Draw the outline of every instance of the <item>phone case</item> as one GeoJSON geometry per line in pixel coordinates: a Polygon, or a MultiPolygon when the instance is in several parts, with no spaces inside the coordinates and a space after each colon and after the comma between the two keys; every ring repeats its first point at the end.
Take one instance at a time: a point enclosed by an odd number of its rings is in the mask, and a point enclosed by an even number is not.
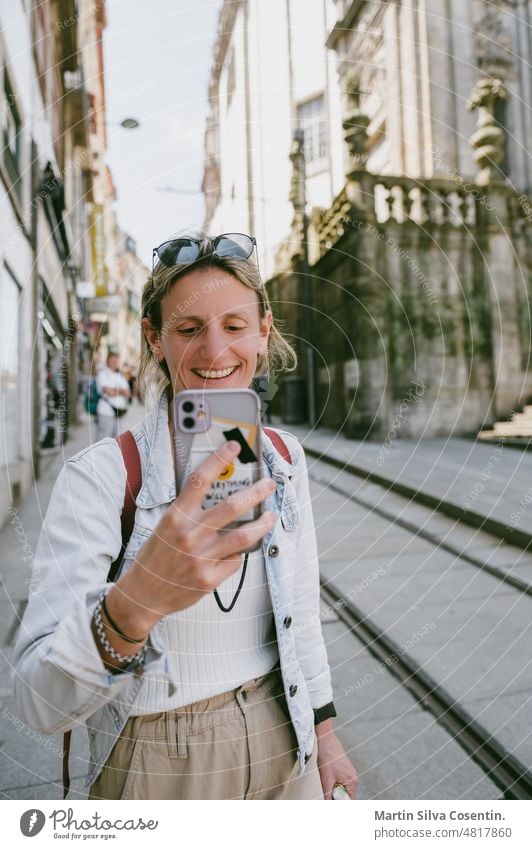
{"type": "MultiPolygon", "coordinates": [[[[256,392],[251,389],[209,389],[205,390],[184,390],[176,395],[173,402],[174,424],[174,446],[177,476],[177,486],[179,492],[201,462],[215,450],[227,441],[235,439],[241,443],[242,448],[239,454],[212,485],[201,505],[206,509],[216,505],[233,493],[248,488],[262,476],[260,400],[256,392]],[[187,417],[191,419],[202,429],[198,432],[189,426],[185,426],[187,417]],[[182,406],[188,404],[185,411],[182,406]]],[[[227,526],[227,531],[259,517],[262,511],[262,503],[253,507],[236,522],[227,526]]]]}

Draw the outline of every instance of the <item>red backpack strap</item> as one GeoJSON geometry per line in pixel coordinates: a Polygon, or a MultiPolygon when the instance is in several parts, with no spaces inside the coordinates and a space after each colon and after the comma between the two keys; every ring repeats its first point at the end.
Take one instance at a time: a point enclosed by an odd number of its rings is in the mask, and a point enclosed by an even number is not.
{"type": "MultiPolygon", "coordinates": [[[[135,440],[130,430],[117,437],[126,470],[126,483],[124,503],[121,514],[121,529],[122,545],[119,555],[111,565],[108,576],[108,581],[114,581],[121,565],[125,551],[133,530],[136,506],[135,502],[142,484],[142,472],[139,451],[135,440]]],[[[72,731],[64,732],[63,741],[63,798],[66,799],[70,788],[69,763],[69,756],[72,731]]]]}
{"type": "Polygon", "coordinates": [[[292,464],[291,454],[286,444],[278,432],[270,428],[264,427],[263,429],[272,442],[279,453],[287,463],[292,464]]]}
{"type": "Polygon", "coordinates": [[[108,576],[108,581],[114,581],[119,571],[126,548],[132,533],[135,519],[136,499],[142,484],[142,473],[140,457],[136,441],[131,431],[127,431],[116,438],[121,450],[127,475],[126,480],[125,497],[121,515],[121,529],[122,545],[119,555],[111,565],[108,576]]]}

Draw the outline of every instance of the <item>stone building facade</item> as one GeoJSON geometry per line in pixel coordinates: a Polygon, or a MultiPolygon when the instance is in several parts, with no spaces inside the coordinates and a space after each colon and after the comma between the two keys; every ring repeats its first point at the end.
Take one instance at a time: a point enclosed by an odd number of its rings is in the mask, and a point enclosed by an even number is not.
{"type": "MultiPolygon", "coordinates": [[[[308,258],[317,366],[314,376],[319,422],[356,437],[385,438],[474,433],[497,418],[507,418],[532,392],[529,372],[532,204],[530,194],[531,99],[530,2],[445,2],[438,0],[378,3],[337,1],[338,18],[326,41],[338,53],[339,86],[344,94],[345,184],[328,207],[295,208],[291,233],[278,253],[270,290],[302,354],[306,348],[304,214],[308,212],[308,258]]],[[[307,389],[311,378],[301,357],[307,389]]]]}

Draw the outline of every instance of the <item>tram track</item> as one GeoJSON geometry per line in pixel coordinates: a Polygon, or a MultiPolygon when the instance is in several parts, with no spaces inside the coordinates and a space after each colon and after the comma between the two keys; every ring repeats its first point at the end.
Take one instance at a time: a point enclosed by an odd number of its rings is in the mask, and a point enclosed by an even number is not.
{"type": "Polygon", "coordinates": [[[338,617],[375,658],[386,665],[389,671],[413,696],[420,705],[431,713],[438,722],[481,768],[501,791],[505,799],[520,800],[532,800],[532,772],[466,710],[417,663],[402,647],[386,634],[357,606],[347,599],[330,580],[321,580],[321,593],[323,600],[331,605],[338,617]]]}
{"type": "Polygon", "coordinates": [[[525,529],[509,526],[498,520],[480,513],[470,508],[466,508],[444,498],[431,494],[413,486],[386,477],[378,473],[331,455],[326,454],[305,442],[304,448],[307,456],[367,482],[383,487],[387,491],[400,496],[410,502],[422,505],[470,527],[489,533],[511,545],[523,550],[532,550],[532,534],[525,529]]]}
{"type": "MultiPolygon", "coordinates": [[[[502,582],[527,595],[532,596],[532,583],[517,575],[513,575],[498,566],[489,563],[442,538],[437,534],[425,529],[418,524],[402,518],[395,513],[377,505],[372,501],[351,493],[345,488],[318,475],[314,472],[310,472],[309,476],[311,480],[324,486],[361,507],[369,509],[377,515],[416,536],[428,542],[437,548],[445,551],[473,566],[486,572],[502,582]]],[[[348,468],[342,467],[342,471],[355,476],[357,474],[348,468]]],[[[523,553],[526,549],[512,545],[518,552],[523,553]]],[[[330,459],[320,456],[320,462],[328,463],[330,459]]],[[[502,537],[496,537],[500,543],[508,545],[502,537]]],[[[454,520],[460,522],[459,517],[454,520]]],[[[495,535],[491,531],[489,535],[495,535]]],[[[337,465],[335,461],[332,465],[337,465]]]]}
{"type": "MultiPolygon", "coordinates": [[[[331,606],[336,616],[364,646],[366,650],[380,662],[455,741],[480,768],[506,799],[532,800],[532,771],[498,739],[498,727],[491,731],[475,717],[475,707],[470,703],[466,708],[460,687],[454,695],[439,683],[440,674],[418,660],[393,637],[393,627],[384,630],[373,613],[356,604],[335,582],[334,573],[327,578],[322,572],[321,591],[323,600],[331,606]]],[[[436,511],[429,506],[416,504],[416,511],[428,515],[424,524],[404,517],[412,498],[394,491],[386,503],[389,489],[371,480],[370,493],[353,492],[348,479],[359,477],[353,470],[321,455],[310,469],[309,476],[313,483],[342,498],[345,508],[350,503],[385,521],[387,526],[395,526],[454,558],[453,563],[463,562],[489,575],[499,583],[525,596],[532,596],[532,582],[522,575],[513,574],[467,550],[471,543],[500,550],[512,564],[524,556],[526,565],[531,555],[518,545],[509,543],[485,528],[467,528],[459,536],[469,536],[465,546],[447,539],[457,527],[464,527],[459,517],[451,517],[446,513],[434,532],[428,524],[436,511]],[[342,471],[331,474],[331,466],[342,471]]]]}

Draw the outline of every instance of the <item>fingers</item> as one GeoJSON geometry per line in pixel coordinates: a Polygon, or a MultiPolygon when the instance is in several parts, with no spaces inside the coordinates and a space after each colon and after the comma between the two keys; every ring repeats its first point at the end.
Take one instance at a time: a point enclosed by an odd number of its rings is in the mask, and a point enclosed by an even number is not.
{"type": "Polygon", "coordinates": [[[216,587],[241,568],[243,564],[244,556],[242,553],[233,553],[227,557],[220,559],[217,563],[215,569],[215,577],[216,587]]]}
{"type": "Polygon", "coordinates": [[[199,527],[210,530],[219,530],[236,521],[263,501],[276,490],[276,485],[274,481],[268,478],[257,482],[250,487],[230,495],[222,502],[202,512],[197,521],[199,527]]]}
{"type": "Polygon", "coordinates": [[[192,514],[201,507],[202,502],[209,489],[214,482],[238,454],[241,448],[240,444],[234,440],[226,443],[217,449],[203,461],[191,475],[174,503],[178,505],[180,510],[186,515],[192,514]]]}
{"type": "Polygon", "coordinates": [[[240,528],[216,535],[216,541],[209,553],[211,557],[215,557],[219,560],[228,558],[237,553],[250,549],[272,529],[277,518],[273,512],[267,511],[261,515],[258,519],[244,524],[240,528]]]}

